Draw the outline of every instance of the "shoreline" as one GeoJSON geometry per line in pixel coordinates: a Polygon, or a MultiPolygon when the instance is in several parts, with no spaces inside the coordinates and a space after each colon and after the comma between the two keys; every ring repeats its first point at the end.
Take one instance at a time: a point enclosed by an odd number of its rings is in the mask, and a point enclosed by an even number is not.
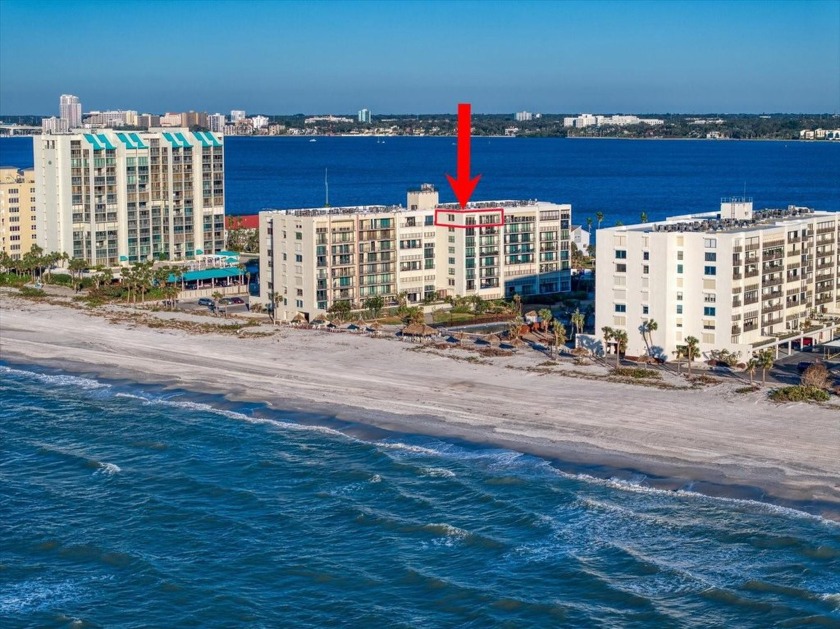
{"type": "Polygon", "coordinates": [[[212,333],[192,335],[182,331],[113,322],[69,307],[20,300],[5,293],[0,306],[4,330],[0,336],[3,360],[184,391],[223,397],[232,403],[260,403],[278,411],[292,411],[339,422],[342,433],[372,427],[394,433],[457,440],[484,447],[500,447],[546,458],[562,471],[590,474],[598,478],[632,479],[644,474],[646,486],[673,491],[686,490],[717,497],[759,500],[840,521],[840,464],[835,458],[840,432],[837,410],[803,405],[774,406],[762,400],[727,395],[726,390],[664,390],[520,370],[509,358],[495,359],[493,364],[467,364],[428,352],[408,351],[417,345],[361,336],[281,329],[270,337],[248,338],[212,333]]]}

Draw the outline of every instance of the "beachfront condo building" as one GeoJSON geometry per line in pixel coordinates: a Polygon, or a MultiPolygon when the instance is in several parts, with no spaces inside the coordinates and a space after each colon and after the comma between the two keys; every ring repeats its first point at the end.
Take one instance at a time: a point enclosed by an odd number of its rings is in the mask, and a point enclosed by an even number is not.
{"type": "Polygon", "coordinates": [[[687,337],[695,337],[704,358],[713,350],[741,351],[744,361],[756,350],[786,345],[813,334],[815,341],[830,340],[830,323],[822,324],[823,315],[840,314],[840,299],[837,246],[840,214],[792,206],[786,209],[754,211],[752,199],[723,199],[720,212],[677,216],[658,222],[599,229],[596,271],[596,335],[600,336],[604,326],[628,332],[627,355],[642,356],[649,352],[663,359],[672,359],[685,349],[687,337]],[[645,340],[641,333],[641,325],[653,319],[659,327],[645,340]]]}
{"type": "Polygon", "coordinates": [[[485,300],[570,291],[569,232],[572,206],[536,201],[496,201],[472,203],[463,211],[457,204],[440,204],[437,190],[430,183],[408,192],[407,206],[369,206],[265,211],[260,213],[261,268],[261,302],[272,303],[272,292],[279,297],[278,318],[289,320],[301,313],[311,320],[328,311],[337,301],[348,301],[352,308],[362,308],[366,299],[380,295],[387,303],[396,303],[401,294],[411,306],[449,296],[477,295],[485,300]]]}
{"type": "Polygon", "coordinates": [[[30,169],[22,170],[12,167],[0,168],[0,250],[16,260],[21,259],[22,255],[29,252],[35,242],[36,226],[36,203],[34,171],[30,169]]]}
{"type": "Polygon", "coordinates": [[[181,260],[204,254],[212,254],[224,249],[224,148],[221,136],[207,132],[191,132],[184,128],[136,132],[100,130],[90,133],[46,134],[34,139],[36,196],[38,211],[38,244],[46,251],[65,252],[72,257],[85,259],[92,265],[118,265],[153,259],[181,260]]]}

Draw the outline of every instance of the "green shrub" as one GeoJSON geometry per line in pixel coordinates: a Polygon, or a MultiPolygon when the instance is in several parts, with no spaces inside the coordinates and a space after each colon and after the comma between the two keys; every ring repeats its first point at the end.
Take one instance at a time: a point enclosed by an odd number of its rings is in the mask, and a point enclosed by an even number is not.
{"type": "Polygon", "coordinates": [[[760,388],[756,386],[743,386],[745,387],[740,387],[735,389],[734,392],[740,394],[751,393],[756,391],[760,388]]]}
{"type": "Polygon", "coordinates": [[[35,298],[39,298],[45,296],[45,292],[43,290],[26,286],[24,286],[19,289],[19,295],[23,297],[35,298]]]}
{"type": "Polygon", "coordinates": [[[22,286],[30,281],[30,277],[27,275],[20,275],[9,273],[0,273],[0,286],[22,286]]]}
{"type": "Polygon", "coordinates": [[[769,394],[770,399],[776,402],[823,402],[829,400],[829,394],[824,390],[811,386],[796,385],[779,388],[774,390],[769,394]]]}
{"type": "Polygon", "coordinates": [[[637,379],[661,379],[661,374],[657,371],[649,370],[640,368],[620,367],[621,368],[616,368],[611,371],[611,375],[621,377],[625,377],[637,379]]]}

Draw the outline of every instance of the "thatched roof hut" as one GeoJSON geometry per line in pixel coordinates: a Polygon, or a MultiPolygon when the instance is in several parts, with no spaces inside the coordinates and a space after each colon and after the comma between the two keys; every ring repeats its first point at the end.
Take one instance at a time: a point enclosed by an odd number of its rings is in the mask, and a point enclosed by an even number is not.
{"type": "Polygon", "coordinates": [[[299,312],[290,320],[294,323],[299,323],[306,322],[306,316],[302,313],[299,312]]]}
{"type": "Polygon", "coordinates": [[[439,331],[427,325],[418,323],[412,323],[407,325],[402,329],[401,334],[404,336],[419,336],[424,337],[437,335],[439,331]]]}

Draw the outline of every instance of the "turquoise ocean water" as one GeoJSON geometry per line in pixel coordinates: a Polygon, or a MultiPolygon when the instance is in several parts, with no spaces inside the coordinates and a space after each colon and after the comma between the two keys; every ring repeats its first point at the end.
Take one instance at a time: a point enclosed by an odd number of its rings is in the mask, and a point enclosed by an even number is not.
{"type": "Polygon", "coordinates": [[[687,490],[672,492],[647,488],[643,477],[618,482],[562,472],[546,460],[513,452],[408,436],[331,428],[330,418],[304,416],[195,395],[5,364],[0,367],[0,619],[2,627],[342,627],[709,627],[840,626],[840,525],[812,515],[759,502],[709,497],[687,490]]]}

